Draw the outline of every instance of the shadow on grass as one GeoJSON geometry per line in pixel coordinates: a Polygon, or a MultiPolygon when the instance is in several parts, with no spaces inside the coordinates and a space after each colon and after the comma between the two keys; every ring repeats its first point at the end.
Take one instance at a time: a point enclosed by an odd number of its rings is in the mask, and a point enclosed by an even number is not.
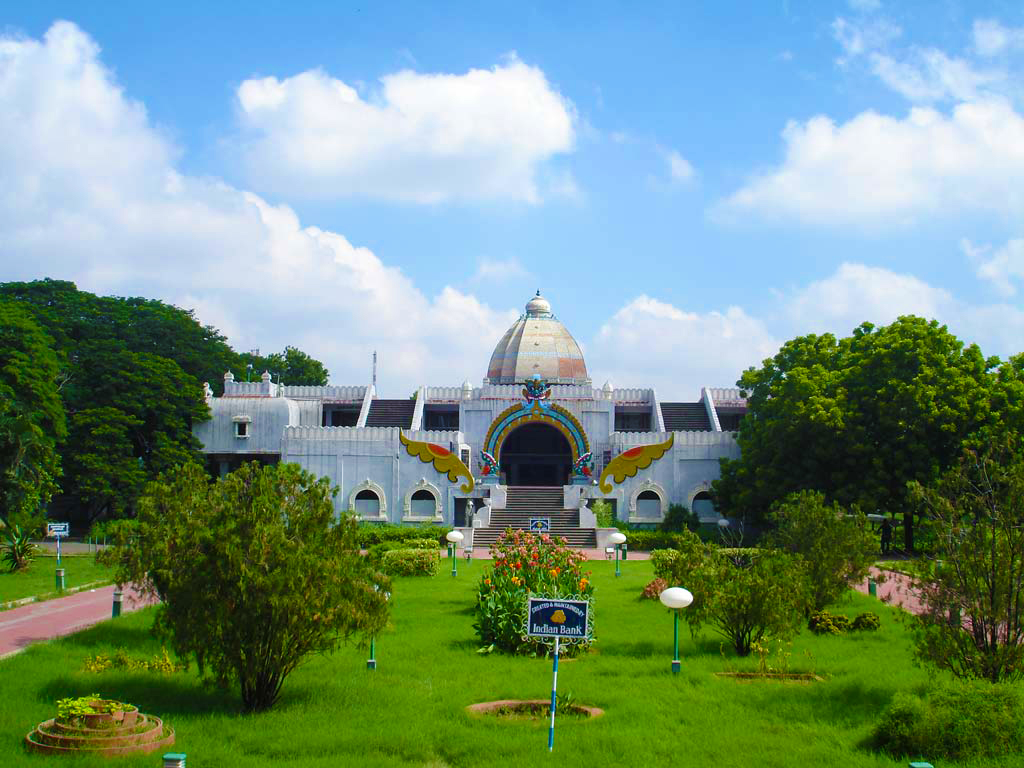
{"type": "Polygon", "coordinates": [[[816,718],[827,722],[840,723],[854,722],[859,723],[876,721],[889,704],[893,694],[891,689],[869,684],[858,680],[851,680],[842,683],[823,686],[815,690],[816,707],[816,718]]]}
{"type": "Polygon", "coordinates": [[[611,644],[601,646],[601,654],[605,656],[624,657],[647,658],[652,657],[659,654],[664,655],[665,649],[665,643],[656,643],[652,641],[638,641],[636,642],[618,642],[611,644]]]}
{"type": "Polygon", "coordinates": [[[60,676],[53,679],[40,689],[39,696],[43,701],[54,702],[67,696],[83,696],[98,692],[107,696],[112,696],[137,706],[142,712],[155,714],[161,717],[172,717],[176,715],[237,714],[241,713],[241,703],[236,691],[205,688],[193,677],[184,675],[164,676],[153,674],[127,674],[105,673],[89,679],[60,676]]]}
{"type": "Polygon", "coordinates": [[[116,648],[141,649],[159,648],[160,644],[153,634],[149,626],[138,626],[126,624],[116,621],[102,623],[79,632],[66,636],[59,641],[63,644],[85,648],[94,648],[100,646],[112,646],[116,648]]]}

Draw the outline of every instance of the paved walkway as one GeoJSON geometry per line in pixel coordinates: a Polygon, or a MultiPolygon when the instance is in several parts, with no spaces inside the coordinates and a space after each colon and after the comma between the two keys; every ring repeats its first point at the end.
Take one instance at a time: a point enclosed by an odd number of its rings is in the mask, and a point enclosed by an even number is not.
{"type": "MultiPolygon", "coordinates": [[[[884,575],[885,581],[877,584],[877,597],[882,601],[892,605],[899,606],[910,613],[920,613],[923,607],[918,595],[911,587],[911,578],[904,574],[889,570],[882,570],[872,566],[871,574],[876,580],[884,575]]],[[[864,581],[854,586],[857,590],[865,594],[869,594],[869,588],[867,578],[864,581]]]]}
{"type": "MultiPolygon", "coordinates": [[[[32,643],[44,641],[76,632],[111,617],[114,586],[107,586],[48,601],[33,603],[0,613],[0,658],[19,652],[32,643]]],[[[150,604],[130,587],[124,590],[122,613],[133,611],[150,604]]]]}

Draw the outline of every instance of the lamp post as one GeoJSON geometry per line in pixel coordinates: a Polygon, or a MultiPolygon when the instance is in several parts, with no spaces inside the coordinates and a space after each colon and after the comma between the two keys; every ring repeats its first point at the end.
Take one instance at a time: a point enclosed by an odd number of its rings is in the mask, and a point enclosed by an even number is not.
{"type": "Polygon", "coordinates": [[[674,657],[672,663],[672,674],[678,674],[680,667],[678,636],[678,627],[679,611],[692,603],[693,597],[689,591],[680,587],[671,587],[661,592],[658,599],[667,607],[673,610],[674,618],[674,657]]]}
{"type": "MultiPolygon", "coordinates": [[[[370,644],[370,657],[367,661],[367,669],[372,671],[376,669],[375,648],[375,635],[371,635],[370,644]]],[[[390,600],[390,592],[384,592],[384,596],[386,601],[390,600]]],[[[376,584],[373,585],[375,591],[379,591],[380,587],[376,584]]]]}
{"type": "Polygon", "coordinates": [[[446,534],[446,538],[449,543],[449,552],[452,564],[452,577],[457,577],[457,567],[456,550],[459,543],[463,541],[464,536],[460,531],[454,530],[446,534]]]}
{"type": "Polygon", "coordinates": [[[626,535],[620,531],[616,531],[609,536],[609,541],[615,546],[615,561],[616,569],[615,573],[616,577],[620,577],[621,573],[619,559],[619,553],[621,546],[626,540],[626,535]]]}

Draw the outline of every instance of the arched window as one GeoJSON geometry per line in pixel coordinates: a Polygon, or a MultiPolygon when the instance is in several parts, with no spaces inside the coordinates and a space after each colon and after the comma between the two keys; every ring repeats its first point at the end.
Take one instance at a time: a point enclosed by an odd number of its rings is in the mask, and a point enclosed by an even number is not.
{"type": "Polygon", "coordinates": [[[702,491],[694,495],[691,506],[692,512],[696,514],[700,519],[705,520],[709,519],[712,520],[717,519],[718,515],[714,507],[710,494],[706,491],[702,491]]]}
{"type": "Polygon", "coordinates": [[[412,495],[410,505],[410,512],[412,517],[419,518],[431,518],[435,515],[435,511],[437,506],[437,499],[431,491],[424,489],[416,490],[412,495]]]}
{"type": "Polygon", "coordinates": [[[355,499],[355,509],[356,513],[359,518],[380,518],[380,498],[376,492],[365,488],[357,493],[355,499]]]}
{"type": "Polygon", "coordinates": [[[661,500],[658,494],[652,490],[645,490],[638,495],[636,505],[636,517],[641,518],[661,520],[662,515],[661,500]]]}

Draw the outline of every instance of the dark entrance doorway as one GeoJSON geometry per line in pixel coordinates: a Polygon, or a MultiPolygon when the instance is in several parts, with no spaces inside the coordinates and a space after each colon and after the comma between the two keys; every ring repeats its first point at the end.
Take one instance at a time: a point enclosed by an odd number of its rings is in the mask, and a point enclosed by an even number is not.
{"type": "Polygon", "coordinates": [[[530,486],[561,486],[567,484],[572,464],[572,452],[567,438],[554,427],[541,423],[531,423],[518,428],[503,441],[500,453],[500,469],[505,475],[507,485],[530,486]]]}

